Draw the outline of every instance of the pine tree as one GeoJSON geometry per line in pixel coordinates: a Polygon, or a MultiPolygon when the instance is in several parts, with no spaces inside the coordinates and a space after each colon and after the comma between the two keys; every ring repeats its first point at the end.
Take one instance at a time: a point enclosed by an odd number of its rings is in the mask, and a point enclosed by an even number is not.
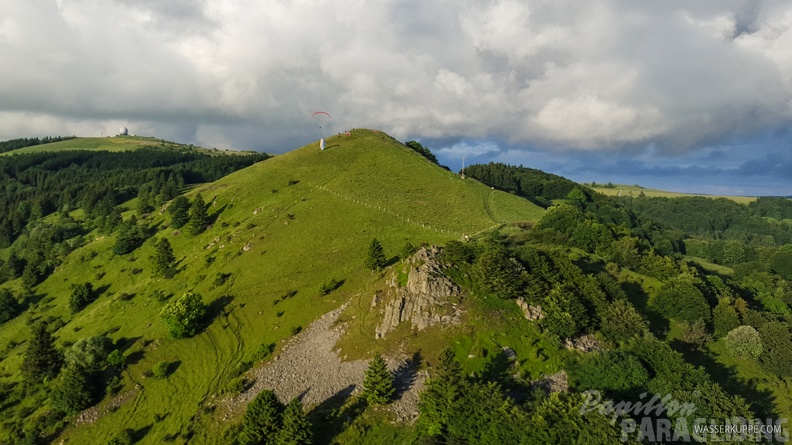
{"type": "Polygon", "coordinates": [[[418,406],[420,415],[419,420],[419,427],[429,435],[434,436],[445,434],[451,417],[465,390],[466,382],[462,373],[461,365],[457,362],[451,349],[447,348],[440,355],[439,365],[427,383],[426,389],[421,393],[418,406]]]}
{"type": "Polygon", "coordinates": [[[197,194],[189,211],[189,220],[187,226],[189,234],[194,236],[200,234],[206,229],[209,220],[205,202],[204,201],[201,194],[197,194]]]}
{"type": "Polygon", "coordinates": [[[386,266],[387,262],[382,245],[375,237],[371,242],[369,247],[368,254],[364,263],[365,267],[373,271],[376,270],[380,270],[386,266]]]}
{"type": "Polygon", "coordinates": [[[187,224],[190,218],[189,214],[190,208],[190,204],[188,199],[182,195],[180,195],[173,199],[173,200],[168,208],[169,213],[172,215],[171,226],[175,228],[182,228],[187,224]]]}
{"type": "Polygon", "coordinates": [[[240,445],[272,444],[276,442],[281,425],[284,408],[283,404],[279,401],[273,392],[269,390],[263,390],[249,404],[243,417],[243,422],[241,430],[238,437],[240,445]]]}
{"type": "Polygon", "coordinates": [[[310,445],[312,442],[312,426],[304,411],[303,406],[298,398],[294,398],[286,407],[283,415],[281,428],[278,434],[277,445],[310,445]]]}
{"type": "Polygon", "coordinates": [[[8,289],[0,288],[0,324],[12,319],[18,315],[20,309],[18,302],[12,293],[8,289]]]}
{"type": "Polygon", "coordinates": [[[54,338],[48,330],[46,322],[42,322],[34,326],[32,338],[28,341],[28,346],[23,356],[23,361],[20,369],[24,377],[28,382],[37,383],[42,381],[46,378],[52,378],[56,376],[63,363],[63,356],[60,351],[56,349],[54,342],[54,338]]]}
{"type": "Polygon", "coordinates": [[[387,368],[387,366],[381,354],[376,354],[369,363],[363,384],[363,396],[370,405],[380,405],[387,404],[390,400],[395,390],[394,385],[394,376],[387,368]]]}
{"type": "Polygon", "coordinates": [[[161,276],[168,279],[173,278],[176,272],[176,258],[170,243],[167,239],[163,237],[155,243],[155,252],[152,257],[153,265],[153,272],[155,276],[161,276]]]}
{"type": "Polygon", "coordinates": [[[93,294],[94,290],[91,282],[84,283],[73,285],[72,289],[72,293],[70,296],[69,304],[72,312],[78,312],[93,301],[94,297],[93,294]]]}
{"type": "Polygon", "coordinates": [[[87,407],[91,404],[92,398],[90,388],[87,377],[87,371],[75,364],[71,364],[66,366],[55,381],[52,393],[50,397],[54,408],[66,414],[72,414],[78,412],[87,407]]]}

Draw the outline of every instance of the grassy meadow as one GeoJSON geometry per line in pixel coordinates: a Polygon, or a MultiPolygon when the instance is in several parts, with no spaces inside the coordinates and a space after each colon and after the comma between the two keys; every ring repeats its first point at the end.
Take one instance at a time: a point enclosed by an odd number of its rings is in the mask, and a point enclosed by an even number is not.
{"type": "MultiPolygon", "coordinates": [[[[155,238],[165,237],[171,242],[179,263],[179,273],[171,280],[151,277],[154,238],[127,256],[112,255],[114,236],[88,235],[90,242],[70,254],[48,279],[33,289],[39,301],[30,319],[61,319],[65,324],[55,333],[61,346],[92,335],[104,334],[123,343],[130,365],[124,375],[120,406],[109,408],[107,398],[97,409],[103,413],[96,422],[67,428],[60,437],[68,443],[105,443],[124,427],[147,433],[139,444],[182,443],[205,444],[223,443],[223,435],[236,419],[223,419],[217,407],[222,388],[243,370],[242,363],[251,361],[260,345],[279,344],[319,316],[353,298],[370,295],[383,281],[362,266],[370,239],[379,238],[388,256],[393,258],[404,244],[440,243],[481,232],[506,223],[537,220],[544,211],[528,201],[447,172],[380,132],[356,129],[351,137],[335,136],[328,139],[328,149],[322,152],[316,143],[251,166],[213,183],[193,188],[187,197],[201,193],[209,206],[213,227],[195,238],[168,227],[169,216],[156,210],[145,222],[158,230],[155,238]],[[177,296],[191,290],[200,293],[214,315],[210,325],[194,338],[176,340],[166,339],[166,326],[158,314],[166,303],[151,297],[154,290],[177,296]],[[97,300],[75,315],[67,308],[71,285],[88,281],[102,293],[97,300]],[[149,376],[151,368],[160,361],[172,362],[170,375],[163,380],[149,376]],[[343,280],[342,286],[328,296],[319,297],[318,288],[330,279],[343,280]],[[218,275],[227,277],[221,285],[218,275]]],[[[0,326],[0,350],[5,358],[0,372],[4,381],[19,381],[18,369],[30,330],[25,315],[0,326]]],[[[361,340],[362,351],[381,349],[377,341],[361,340]]],[[[46,407],[21,405],[16,408],[42,412],[46,407]]],[[[124,206],[134,209],[134,200],[124,206]]],[[[516,345],[518,336],[508,342],[516,345]]]]}

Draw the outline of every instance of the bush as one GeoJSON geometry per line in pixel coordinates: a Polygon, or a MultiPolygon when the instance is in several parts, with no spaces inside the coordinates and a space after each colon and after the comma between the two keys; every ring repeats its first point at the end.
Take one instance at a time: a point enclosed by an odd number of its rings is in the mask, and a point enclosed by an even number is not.
{"type": "Polygon", "coordinates": [[[8,289],[0,288],[0,323],[3,323],[16,317],[19,313],[19,305],[16,299],[8,289]]]}
{"type": "Polygon", "coordinates": [[[159,378],[164,378],[168,376],[170,367],[170,363],[162,361],[155,364],[151,371],[153,376],[159,378]]]}
{"type": "Polygon", "coordinates": [[[82,284],[72,285],[72,292],[70,296],[69,305],[73,313],[74,312],[78,312],[93,301],[94,298],[93,293],[94,291],[92,283],[88,282],[82,284]]]}
{"type": "Polygon", "coordinates": [[[126,365],[126,357],[118,349],[114,350],[107,356],[106,361],[107,365],[113,367],[118,370],[124,369],[126,365]]]}
{"type": "Polygon", "coordinates": [[[330,279],[321,285],[319,289],[319,296],[325,296],[327,295],[339,287],[340,287],[341,283],[339,280],[334,279],[330,279]]]}
{"type": "Polygon", "coordinates": [[[275,350],[276,344],[272,343],[267,344],[261,343],[258,347],[256,351],[253,356],[253,361],[260,361],[268,357],[275,350]]]}
{"type": "Polygon", "coordinates": [[[246,379],[242,377],[236,377],[228,382],[225,386],[223,390],[223,394],[232,394],[234,395],[239,394],[245,390],[246,379]]]}
{"type": "Polygon", "coordinates": [[[514,298],[522,294],[525,285],[525,281],[523,277],[524,269],[518,261],[509,256],[508,252],[504,248],[496,247],[488,250],[479,256],[475,263],[473,271],[478,285],[487,292],[503,299],[514,298]]]}
{"type": "Polygon", "coordinates": [[[710,307],[701,291],[693,284],[685,279],[675,278],[670,280],[662,287],[653,304],[658,311],[667,318],[693,323],[699,320],[709,321],[711,317],[711,311],[710,307]]]}
{"type": "Polygon", "coordinates": [[[625,391],[639,387],[645,384],[649,378],[649,374],[638,358],[631,354],[618,352],[603,352],[599,353],[591,353],[583,355],[567,368],[571,382],[578,390],[601,389],[612,391],[625,391]]]}
{"type": "Polygon", "coordinates": [[[108,356],[113,349],[113,341],[104,336],[95,336],[79,340],[65,351],[65,361],[67,365],[73,364],[81,367],[89,372],[95,372],[101,370],[107,363],[108,356]]]}
{"type": "Polygon", "coordinates": [[[738,357],[753,359],[758,358],[761,354],[763,349],[761,339],[758,331],[752,327],[743,325],[733,329],[725,336],[724,341],[732,354],[738,357]]]}
{"type": "Polygon", "coordinates": [[[168,326],[168,335],[173,338],[181,338],[193,336],[201,326],[201,323],[206,315],[207,307],[203,302],[200,294],[188,292],[181,297],[167,304],[162,310],[161,315],[168,326]]]}

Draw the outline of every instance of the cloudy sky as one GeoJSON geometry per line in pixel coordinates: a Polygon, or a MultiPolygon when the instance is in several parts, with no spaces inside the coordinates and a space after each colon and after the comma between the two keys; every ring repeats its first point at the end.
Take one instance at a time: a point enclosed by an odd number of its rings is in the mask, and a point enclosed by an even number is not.
{"type": "Polygon", "coordinates": [[[122,124],[135,133],[220,148],[255,149],[278,153],[300,146],[322,136],[310,113],[321,109],[334,116],[326,131],[366,127],[380,129],[401,140],[419,139],[455,171],[465,162],[499,161],[545,169],[581,181],[608,181],[712,193],[792,195],[792,2],[780,0],[620,1],[431,0],[373,1],[353,0],[0,0],[0,139],[49,135],[99,136],[104,129],[113,134],[122,124]]]}

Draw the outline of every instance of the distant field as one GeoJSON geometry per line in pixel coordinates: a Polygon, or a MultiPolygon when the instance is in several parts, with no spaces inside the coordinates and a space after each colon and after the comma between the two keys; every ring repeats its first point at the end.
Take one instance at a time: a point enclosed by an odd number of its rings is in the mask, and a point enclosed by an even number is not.
{"type": "Polygon", "coordinates": [[[671,198],[675,197],[698,196],[713,198],[726,198],[741,204],[747,204],[757,199],[756,197],[740,196],[711,195],[705,194],[692,194],[666,191],[641,187],[636,185],[625,185],[617,184],[614,188],[597,186],[592,188],[596,191],[609,196],[627,196],[638,197],[642,191],[646,197],[667,197],[671,198]]]}
{"type": "Polygon", "coordinates": [[[243,152],[231,151],[223,151],[175,143],[151,137],[133,136],[117,136],[115,137],[82,137],[46,144],[27,147],[0,154],[0,156],[46,152],[77,150],[114,151],[112,152],[135,150],[144,147],[157,146],[177,148],[190,148],[209,153],[235,154],[243,152]]]}

